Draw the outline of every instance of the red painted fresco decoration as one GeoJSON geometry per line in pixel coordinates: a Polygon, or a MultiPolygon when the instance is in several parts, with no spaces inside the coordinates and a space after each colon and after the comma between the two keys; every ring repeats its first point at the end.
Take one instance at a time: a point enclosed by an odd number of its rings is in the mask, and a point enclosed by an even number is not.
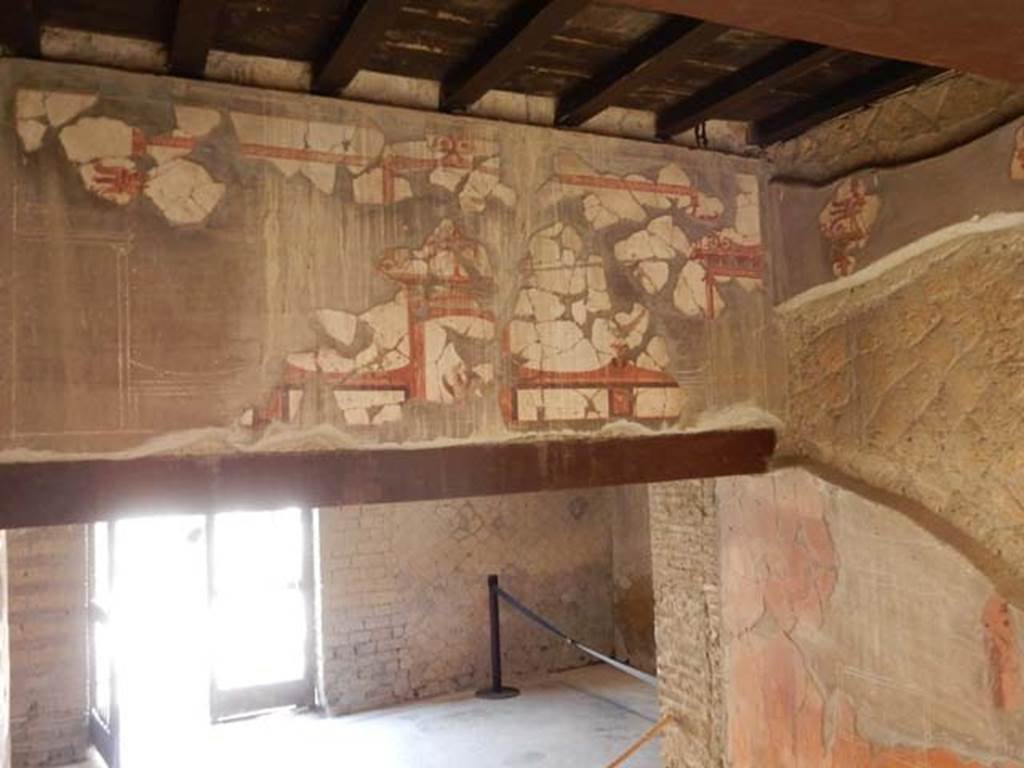
{"type": "Polygon", "coordinates": [[[819,214],[819,229],[830,249],[833,271],[837,277],[849,275],[856,269],[857,257],[867,245],[876,222],[880,207],[880,197],[868,190],[868,183],[861,177],[851,177],[838,184],[831,200],[819,214]]]}
{"type": "Polygon", "coordinates": [[[1016,710],[1024,707],[1024,665],[1019,647],[1013,621],[1007,601],[998,595],[993,595],[986,604],[983,610],[982,621],[986,651],[989,661],[990,683],[993,701],[996,708],[1003,711],[1016,710]]]}

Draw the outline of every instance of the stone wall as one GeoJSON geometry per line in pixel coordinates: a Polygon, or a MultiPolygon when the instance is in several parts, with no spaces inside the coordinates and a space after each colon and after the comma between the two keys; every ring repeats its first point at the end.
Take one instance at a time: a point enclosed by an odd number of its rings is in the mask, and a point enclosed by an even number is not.
{"type": "Polygon", "coordinates": [[[458,440],[498,440],[557,431],[590,431],[625,420],[656,430],[693,425],[708,408],[763,399],[765,300],[760,214],[760,164],[682,148],[276,92],[5,59],[0,64],[0,206],[12,215],[0,218],[0,311],[13,318],[0,337],[1,460],[25,456],[18,449],[228,452],[255,446],[268,450],[458,440]]]}
{"type": "Polygon", "coordinates": [[[618,498],[612,512],[611,527],[613,602],[616,658],[628,661],[633,666],[654,674],[656,669],[656,652],[654,632],[654,603],[649,508],[646,486],[630,486],[616,489],[618,498]]]}
{"type": "Polygon", "coordinates": [[[87,557],[86,530],[82,525],[8,531],[8,554],[10,607],[11,731],[14,768],[61,765],[83,759],[89,742],[87,719],[87,557]]]}
{"type": "MultiPolygon", "coordinates": [[[[370,708],[416,698],[484,687],[490,679],[486,576],[495,572],[506,589],[574,637],[608,653],[613,646],[611,522],[619,496],[614,490],[576,493],[548,493],[320,510],[319,544],[321,568],[320,600],[322,613],[323,699],[334,714],[370,708]]],[[[509,682],[587,663],[587,659],[506,607],[502,615],[503,672],[509,682]]]]}
{"type": "Polygon", "coordinates": [[[667,768],[694,768],[721,764],[724,715],[721,700],[721,672],[718,523],[711,482],[691,481],[649,485],[649,493],[654,585],[659,693],[662,713],[674,715],[681,725],[668,731],[663,743],[663,754],[667,768]]]}
{"type": "Polygon", "coordinates": [[[829,766],[836,768],[900,765],[1011,768],[1024,764],[1024,618],[962,556],[892,509],[827,484],[800,470],[787,470],[764,477],[718,480],[716,493],[722,533],[722,605],[728,764],[734,768],[829,766]]]}

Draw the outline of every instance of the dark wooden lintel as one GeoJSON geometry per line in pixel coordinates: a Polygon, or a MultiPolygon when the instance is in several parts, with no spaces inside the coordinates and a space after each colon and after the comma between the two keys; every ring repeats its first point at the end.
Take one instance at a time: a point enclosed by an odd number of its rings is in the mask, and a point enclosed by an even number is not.
{"type": "Polygon", "coordinates": [[[336,94],[350,83],[360,69],[364,68],[374,49],[394,20],[402,5],[401,0],[353,0],[346,9],[330,53],[314,69],[312,88],[314,92],[326,95],[336,94]]]}
{"type": "Polygon", "coordinates": [[[789,107],[757,123],[753,132],[753,138],[756,144],[767,145],[792,138],[817,125],[839,115],[867,105],[877,100],[922,82],[941,73],[941,69],[900,61],[889,61],[880,64],[865,74],[844,82],[820,94],[789,107]]]}
{"type": "Polygon", "coordinates": [[[168,63],[169,70],[172,74],[185,77],[202,78],[205,72],[206,62],[217,33],[221,12],[225,4],[225,0],[179,0],[173,39],[170,48],[168,63]]]}
{"type": "Polygon", "coordinates": [[[118,460],[59,461],[0,465],[0,529],[84,523],[121,516],[204,512],[229,509],[265,509],[296,505],[309,507],[422,500],[667,481],[765,472],[776,445],[773,430],[756,429],[636,437],[457,445],[417,449],[377,449],[292,453],[258,453],[213,457],[152,457],[118,460]]]}
{"type": "Polygon", "coordinates": [[[667,22],[645,37],[594,77],[573,89],[559,100],[554,123],[563,126],[577,126],[621,100],[626,94],[663,77],[683,61],[719,36],[727,29],[722,26],[681,17],[667,22]]]}
{"type": "Polygon", "coordinates": [[[815,44],[796,41],[785,45],[749,65],[721,78],[705,88],[661,112],[657,119],[657,136],[664,139],[690,129],[707,120],[721,116],[725,110],[734,109],[779,85],[797,78],[846,53],[815,44]]]}
{"type": "Polygon", "coordinates": [[[501,23],[499,27],[480,44],[467,59],[454,68],[441,84],[441,110],[453,111],[467,108],[522,67],[531,53],[543,46],[568,20],[586,5],[587,0],[522,0],[501,23]]]}

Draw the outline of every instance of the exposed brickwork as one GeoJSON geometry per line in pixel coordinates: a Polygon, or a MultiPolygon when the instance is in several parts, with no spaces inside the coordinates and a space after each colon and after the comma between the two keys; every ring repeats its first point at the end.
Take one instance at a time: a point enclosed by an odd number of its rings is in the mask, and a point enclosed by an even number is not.
{"type": "Polygon", "coordinates": [[[659,684],[662,712],[676,714],[685,726],[670,731],[664,742],[663,752],[668,768],[719,766],[722,755],[723,713],[721,699],[721,669],[718,523],[714,509],[712,484],[691,481],[649,485],[651,521],[659,684]]]}
{"type": "Polygon", "coordinates": [[[954,74],[944,76],[879,102],[865,109],[849,113],[813,129],[798,138],[776,145],[768,153],[780,175],[821,182],[832,179],[861,167],[896,164],[938,153],[979,136],[1024,112],[1024,88],[967,74],[954,74]]]}
{"type": "Polygon", "coordinates": [[[10,689],[8,634],[8,620],[6,532],[0,530],[0,768],[10,768],[10,689]]]}
{"type": "Polygon", "coordinates": [[[87,598],[86,533],[82,526],[69,526],[8,531],[10,611],[11,694],[12,698],[11,723],[14,768],[67,764],[83,758],[88,747],[87,714],[87,598]]]}
{"type": "Polygon", "coordinates": [[[922,505],[916,516],[964,553],[995,582],[1002,595],[1019,606],[1024,605],[1024,388],[1024,232],[1011,229],[964,239],[908,260],[873,280],[852,289],[782,307],[779,317],[788,360],[788,451],[808,457],[877,488],[922,505]]]}
{"type": "MultiPolygon", "coordinates": [[[[489,679],[486,574],[499,573],[503,586],[571,634],[599,649],[613,649],[610,518],[617,496],[612,490],[582,493],[554,493],[320,510],[320,530],[323,684],[326,703],[333,713],[355,711],[412,699],[485,686],[489,679]]],[[[580,665],[585,659],[506,608],[502,620],[505,675],[510,680],[580,665]]]]}

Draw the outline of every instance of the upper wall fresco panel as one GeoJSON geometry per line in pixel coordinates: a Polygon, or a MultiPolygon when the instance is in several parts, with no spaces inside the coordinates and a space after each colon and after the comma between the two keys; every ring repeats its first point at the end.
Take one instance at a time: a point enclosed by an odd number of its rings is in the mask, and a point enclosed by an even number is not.
{"type": "Polygon", "coordinates": [[[829,185],[817,186],[781,181],[769,183],[768,203],[777,222],[776,251],[784,256],[774,262],[774,301],[782,302],[808,289],[854,273],[936,231],[989,214],[1020,211],[1024,206],[1024,123],[1017,121],[955,150],[906,166],[857,172],[829,185]]]}
{"type": "Polygon", "coordinates": [[[231,445],[255,445],[270,433],[299,445],[313,431],[344,444],[412,443],[437,439],[491,440],[564,429],[586,431],[624,420],[658,430],[692,426],[703,411],[740,402],[763,403],[766,255],[761,236],[759,165],[678,148],[315,98],[65,66],[6,61],[1,156],[12,169],[1,185],[11,204],[0,225],[4,246],[0,292],[5,329],[0,427],[2,447],[79,451],[135,447],[167,434],[206,428],[231,445]]]}

